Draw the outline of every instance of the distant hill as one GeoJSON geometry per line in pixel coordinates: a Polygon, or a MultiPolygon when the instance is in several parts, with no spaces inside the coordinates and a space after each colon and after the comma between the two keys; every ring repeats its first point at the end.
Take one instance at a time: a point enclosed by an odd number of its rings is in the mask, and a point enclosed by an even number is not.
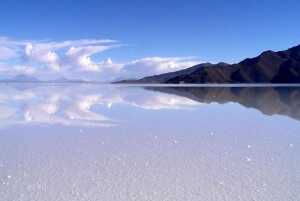
{"type": "Polygon", "coordinates": [[[48,81],[48,83],[87,83],[89,82],[79,79],[68,79],[64,77],[63,77],[53,80],[48,81]]]}
{"type": "MultiPolygon", "coordinates": [[[[186,69],[181,70],[173,72],[166,73],[158,75],[148,76],[138,80],[124,80],[116,82],[118,83],[137,83],[141,84],[146,83],[163,83],[167,81],[172,78],[182,75],[185,75],[190,74],[202,68],[210,66],[214,66],[214,64],[210,63],[201,63],[203,64],[199,64],[186,69]]],[[[229,64],[224,63],[220,63],[216,65],[225,66],[229,64]]]]}
{"type": "Polygon", "coordinates": [[[4,83],[2,82],[17,83],[40,83],[44,82],[36,78],[32,77],[22,74],[20,75],[18,75],[14,77],[11,79],[4,79],[0,80],[0,82],[4,83]]]}
{"type": "Polygon", "coordinates": [[[269,51],[264,52],[257,57],[249,59],[248,58],[236,64],[225,66],[212,66],[206,67],[189,74],[185,75],[181,75],[172,78],[164,82],[165,83],[173,84],[184,83],[300,83],[300,45],[284,51],[274,52],[269,50],[269,51]]]}
{"type": "Polygon", "coordinates": [[[58,79],[47,81],[42,81],[34,77],[26,76],[28,75],[20,74],[22,75],[18,75],[10,79],[2,79],[1,78],[0,83],[87,83],[89,82],[79,79],[68,79],[64,77],[62,77],[58,79]]]}

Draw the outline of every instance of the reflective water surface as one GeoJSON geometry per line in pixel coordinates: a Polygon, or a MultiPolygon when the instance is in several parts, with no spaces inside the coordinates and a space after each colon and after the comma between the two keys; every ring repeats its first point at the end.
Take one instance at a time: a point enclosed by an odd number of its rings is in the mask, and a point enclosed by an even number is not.
{"type": "Polygon", "coordinates": [[[67,85],[0,85],[0,200],[300,200],[300,87],[185,87],[94,85],[65,84],[67,85]]]}

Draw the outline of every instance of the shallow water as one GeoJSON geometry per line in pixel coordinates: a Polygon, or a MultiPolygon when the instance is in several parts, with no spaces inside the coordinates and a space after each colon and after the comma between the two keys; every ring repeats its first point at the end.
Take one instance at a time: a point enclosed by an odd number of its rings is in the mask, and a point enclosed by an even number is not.
{"type": "Polygon", "coordinates": [[[300,200],[300,87],[218,87],[130,86],[65,84],[67,85],[0,85],[0,200],[168,200],[300,200]]]}

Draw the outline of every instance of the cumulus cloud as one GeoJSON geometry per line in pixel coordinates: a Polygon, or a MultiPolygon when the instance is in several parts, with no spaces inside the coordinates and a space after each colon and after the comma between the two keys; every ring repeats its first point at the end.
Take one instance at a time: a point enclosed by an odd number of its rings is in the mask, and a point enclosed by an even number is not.
{"type": "Polygon", "coordinates": [[[35,42],[32,44],[27,44],[25,48],[25,52],[24,53],[23,58],[25,61],[34,62],[48,62],[52,63],[57,61],[59,57],[58,56],[54,51],[69,47],[77,46],[79,47],[87,45],[100,44],[105,43],[109,43],[118,42],[114,40],[76,40],[74,41],[53,42],[35,42]]]}
{"type": "Polygon", "coordinates": [[[58,56],[55,52],[49,51],[52,50],[48,47],[43,45],[32,46],[34,45],[28,44],[30,45],[26,45],[23,57],[24,61],[29,62],[40,62],[49,63],[53,63],[57,62],[59,57],[58,56]]]}
{"type": "Polygon", "coordinates": [[[79,78],[76,74],[81,75],[80,71],[93,72],[101,72],[101,67],[105,67],[106,63],[101,63],[94,61],[90,58],[91,55],[99,53],[106,50],[117,46],[118,41],[106,39],[102,40],[87,39],[81,40],[69,40],[60,42],[48,41],[13,40],[6,37],[0,37],[0,61],[2,60],[5,62],[1,62],[0,69],[1,72],[6,72],[6,75],[25,73],[35,76],[41,76],[45,78],[56,76],[72,76],[79,78]],[[16,60],[9,60],[14,58],[14,57],[19,59],[23,63],[16,64],[16,60]]]}
{"type": "Polygon", "coordinates": [[[112,58],[108,58],[106,63],[109,64],[113,64],[112,60],[110,59],[112,58]]]}
{"type": "Polygon", "coordinates": [[[164,73],[181,70],[190,67],[199,63],[200,62],[190,61],[191,57],[173,57],[169,58],[155,57],[148,57],[150,58],[145,58],[133,61],[124,65],[123,69],[124,73],[132,75],[136,78],[140,78],[151,75],[164,73]]]}
{"type": "Polygon", "coordinates": [[[77,47],[79,48],[72,47],[67,51],[63,58],[63,59],[62,63],[65,63],[70,65],[74,68],[81,69],[79,70],[94,71],[100,71],[100,69],[96,63],[91,60],[90,55],[101,52],[105,50],[110,49],[110,46],[88,46],[86,47],[77,47]]]}
{"type": "Polygon", "coordinates": [[[48,41],[12,40],[6,37],[0,37],[0,61],[3,60],[0,66],[0,71],[6,73],[6,75],[16,75],[21,73],[30,74],[44,80],[61,77],[76,78],[85,79],[89,81],[109,81],[119,77],[128,78],[141,78],[147,76],[175,71],[187,68],[199,63],[195,61],[190,57],[171,57],[167,58],[157,57],[151,57],[143,58],[133,61],[118,63],[109,58],[105,61],[96,61],[92,59],[93,55],[98,54],[104,51],[121,46],[118,41],[109,39],[101,40],[88,39],[80,40],[68,40],[60,42],[48,41]],[[23,62],[16,65],[16,58],[23,62]]]}
{"type": "Polygon", "coordinates": [[[18,51],[20,51],[20,46],[27,44],[25,42],[15,41],[11,41],[9,38],[5,37],[0,37],[0,59],[7,59],[16,57],[20,56],[18,55],[18,51]]]}

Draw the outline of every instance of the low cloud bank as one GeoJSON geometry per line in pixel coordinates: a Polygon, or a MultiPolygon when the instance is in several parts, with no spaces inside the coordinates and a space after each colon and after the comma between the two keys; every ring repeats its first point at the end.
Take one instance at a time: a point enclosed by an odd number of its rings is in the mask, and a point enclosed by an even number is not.
{"type": "Polygon", "coordinates": [[[106,39],[102,40],[86,39],[82,40],[64,41],[60,42],[48,41],[13,40],[6,37],[0,37],[0,66],[1,78],[7,78],[24,73],[28,75],[35,76],[41,79],[57,78],[63,76],[70,78],[79,78],[88,80],[103,81],[112,80],[119,77],[130,78],[140,78],[151,75],[165,73],[185,69],[201,62],[193,61],[194,57],[171,57],[167,58],[157,57],[149,57],[135,60],[130,62],[122,63],[116,63],[110,58],[105,61],[95,61],[91,59],[91,55],[99,54],[104,51],[122,46],[119,41],[106,39]]]}

